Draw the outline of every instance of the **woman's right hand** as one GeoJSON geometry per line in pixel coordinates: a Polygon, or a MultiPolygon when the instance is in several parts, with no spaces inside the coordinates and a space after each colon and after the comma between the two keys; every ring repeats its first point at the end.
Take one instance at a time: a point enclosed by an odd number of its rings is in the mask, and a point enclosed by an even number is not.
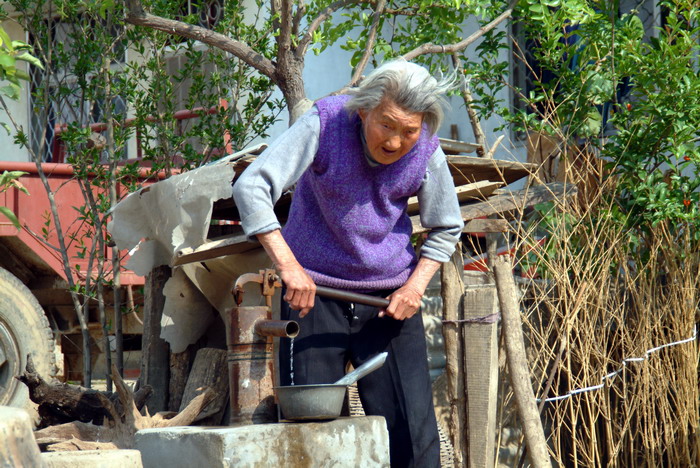
{"type": "Polygon", "coordinates": [[[284,239],[279,229],[268,232],[256,236],[273,262],[286,289],[286,293],[283,299],[288,303],[292,309],[300,311],[300,318],[306,316],[314,304],[316,286],[313,280],[305,271],[296,259],[293,253],[284,239]]]}
{"type": "Polygon", "coordinates": [[[291,309],[295,310],[299,310],[299,317],[304,318],[314,305],[316,286],[313,280],[297,262],[295,266],[278,266],[278,271],[281,279],[286,289],[286,293],[282,300],[288,302],[291,309]]]}

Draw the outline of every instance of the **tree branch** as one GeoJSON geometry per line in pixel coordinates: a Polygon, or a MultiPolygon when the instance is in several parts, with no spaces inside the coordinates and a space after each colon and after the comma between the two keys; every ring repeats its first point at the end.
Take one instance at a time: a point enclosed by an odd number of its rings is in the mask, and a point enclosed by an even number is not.
{"type": "Polygon", "coordinates": [[[336,11],[351,5],[362,3],[362,0],[338,0],[330,5],[320,12],[318,16],[310,23],[304,35],[300,40],[297,50],[296,55],[301,56],[305,55],[307,49],[312,39],[314,32],[336,11]]]}
{"type": "Polygon", "coordinates": [[[177,35],[202,42],[230,53],[261,73],[276,82],[275,63],[253,50],[249,45],[202,27],[188,24],[175,20],[168,19],[153,15],[145,12],[140,0],[126,0],[128,7],[128,12],[125,20],[132,25],[145,26],[168,33],[177,35]]]}
{"type": "Polygon", "coordinates": [[[364,53],[356,68],[351,80],[350,86],[354,86],[358,83],[367,64],[372,54],[375,41],[376,41],[377,31],[381,16],[386,4],[386,0],[378,0],[375,10],[373,21],[368,37],[364,53]]]}
{"type": "Polygon", "coordinates": [[[292,39],[291,38],[292,30],[291,26],[292,20],[292,6],[290,0],[281,0],[281,10],[279,11],[280,19],[280,30],[278,40],[278,62],[279,60],[279,55],[291,50],[292,39]]]}
{"type": "Polygon", "coordinates": [[[296,37],[298,37],[300,24],[306,12],[306,6],[303,1],[300,1],[294,14],[292,26],[292,34],[296,37]]]}
{"type": "Polygon", "coordinates": [[[426,43],[403,55],[403,58],[410,61],[419,56],[432,53],[453,53],[464,49],[493,29],[512,15],[513,10],[518,0],[512,0],[508,7],[503,13],[486,25],[483,26],[467,38],[457,43],[445,45],[438,45],[430,43],[426,43]]]}
{"type": "Polygon", "coordinates": [[[478,115],[473,106],[473,98],[470,90],[467,84],[461,65],[461,61],[458,54],[455,51],[452,55],[453,66],[461,78],[461,84],[460,89],[469,118],[476,142],[479,146],[476,151],[479,157],[484,157],[488,150],[486,142],[486,138],[481,125],[478,115]]]}
{"type": "MultiPolygon", "coordinates": [[[[410,16],[414,17],[416,16],[427,17],[429,14],[425,12],[420,12],[418,7],[412,6],[407,7],[397,8],[385,8],[384,13],[390,16],[410,16]]],[[[367,3],[371,6],[376,6],[379,0],[369,0],[367,3]]]]}

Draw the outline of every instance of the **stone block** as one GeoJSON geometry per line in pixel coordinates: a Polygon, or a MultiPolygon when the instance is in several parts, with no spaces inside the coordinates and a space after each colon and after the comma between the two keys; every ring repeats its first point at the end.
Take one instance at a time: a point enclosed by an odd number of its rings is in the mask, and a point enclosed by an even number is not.
{"type": "Polygon", "coordinates": [[[231,467],[261,468],[291,466],[300,467],[389,467],[389,440],[384,418],[375,416],[365,417],[340,418],[332,421],[320,422],[265,424],[234,427],[182,427],[140,430],[136,435],[136,448],[141,451],[144,468],[188,468],[196,466],[205,466],[209,468],[231,467]]]}
{"type": "Polygon", "coordinates": [[[4,406],[0,406],[0,467],[43,467],[40,451],[33,435],[33,426],[30,416],[26,411],[16,408],[4,406]]]}
{"type": "Polygon", "coordinates": [[[142,468],[141,453],[137,450],[89,450],[85,451],[48,452],[40,454],[43,460],[46,468],[142,468]]]}

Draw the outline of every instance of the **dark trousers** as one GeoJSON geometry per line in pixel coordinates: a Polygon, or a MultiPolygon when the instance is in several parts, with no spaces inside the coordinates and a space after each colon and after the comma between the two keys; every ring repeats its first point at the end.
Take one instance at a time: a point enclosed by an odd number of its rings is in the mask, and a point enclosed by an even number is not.
{"type": "MultiPolygon", "coordinates": [[[[345,374],[345,366],[348,361],[357,367],[378,353],[388,351],[388,357],[383,367],[358,380],[358,392],[366,414],[383,416],[386,420],[389,434],[391,463],[392,467],[439,467],[440,445],[433,406],[423,322],[420,313],[405,321],[398,321],[388,317],[378,318],[378,308],[316,296],[314,308],[303,319],[282,300],[281,317],[285,320],[298,320],[301,332],[293,341],[293,364],[290,360],[291,339],[281,339],[279,351],[280,385],[290,385],[293,374],[294,385],[333,383],[345,374]]],[[[375,295],[385,297],[392,291],[377,291],[375,295]]]]}

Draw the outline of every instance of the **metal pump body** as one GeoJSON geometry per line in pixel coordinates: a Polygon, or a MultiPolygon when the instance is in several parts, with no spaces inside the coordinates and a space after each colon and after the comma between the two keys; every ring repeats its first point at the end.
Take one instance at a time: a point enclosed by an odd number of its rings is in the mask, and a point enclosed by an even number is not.
{"type": "Polygon", "coordinates": [[[229,318],[227,336],[230,401],[231,414],[229,425],[234,426],[278,422],[273,388],[275,375],[272,336],[293,338],[299,333],[299,324],[294,321],[272,320],[272,298],[276,287],[282,287],[275,270],[268,269],[255,273],[248,273],[241,276],[236,280],[232,293],[236,304],[228,313],[229,318]],[[252,282],[260,284],[262,294],[265,298],[266,306],[242,306],[245,285],[252,282]]]}

